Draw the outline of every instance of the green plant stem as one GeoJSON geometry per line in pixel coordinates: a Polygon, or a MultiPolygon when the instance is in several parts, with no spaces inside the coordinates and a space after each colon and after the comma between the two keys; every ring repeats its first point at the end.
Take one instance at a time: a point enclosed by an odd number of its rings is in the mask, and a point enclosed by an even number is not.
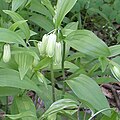
{"type": "Polygon", "coordinates": [[[37,110],[37,108],[38,98],[39,98],[37,94],[35,96],[35,103],[34,103],[37,110]]]}
{"type": "Polygon", "coordinates": [[[5,107],[6,111],[6,115],[8,112],[8,108],[9,102],[8,104],[9,100],[8,102],[8,96],[6,96],[6,106],[5,107]]]}
{"type": "Polygon", "coordinates": [[[63,87],[62,98],[64,98],[66,86],[65,79],[65,72],[64,67],[65,55],[65,48],[66,46],[64,40],[63,42],[63,49],[62,62],[62,70],[63,82],[63,87]]]}
{"type": "Polygon", "coordinates": [[[77,117],[78,120],[80,120],[80,106],[78,106],[77,117]]]}
{"type": "Polygon", "coordinates": [[[54,103],[55,101],[55,81],[54,76],[53,65],[53,61],[52,59],[51,68],[51,78],[52,90],[52,97],[54,103]]]}
{"type": "Polygon", "coordinates": [[[79,27],[79,29],[82,29],[82,22],[81,17],[81,13],[79,11],[78,15],[79,27]]]}
{"type": "Polygon", "coordinates": [[[84,29],[87,17],[87,11],[86,9],[85,18],[84,16],[83,27],[82,25],[83,29],[84,29]]]}
{"type": "Polygon", "coordinates": [[[84,116],[83,120],[86,120],[86,111],[84,112],[84,116]]]}

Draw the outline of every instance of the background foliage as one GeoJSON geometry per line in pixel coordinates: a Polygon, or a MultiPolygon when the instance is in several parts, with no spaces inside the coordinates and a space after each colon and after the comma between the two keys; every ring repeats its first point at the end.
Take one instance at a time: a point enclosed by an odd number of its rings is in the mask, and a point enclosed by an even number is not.
{"type": "Polygon", "coordinates": [[[111,84],[117,84],[117,88],[120,80],[120,64],[119,60],[120,48],[119,44],[120,40],[119,26],[120,20],[120,0],[46,0],[0,0],[0,76],[0,117],[7,120],[11,119],[30,120],[93,120],[91,119],[100,120],[119,120],[120,100],[120,95],[111,84]],[[61,64],[54,64],[54,57],[43,56],[39,53],[42,48],[38,48],[38,44],[42,39],[45,34],[49,35],[52,33],[56,34],[57,38],[57,42],[60,42],[62,46],[61,64]],[[102,85],[109,87],[113,94],[113,100],[117,103],[112,105],[105,93],[101,91],[102,85]],[[5,61],[4,57],[8,60],[9,61],[5,61]],[[6,44],[8,47],[4,48],[6,44]]]}

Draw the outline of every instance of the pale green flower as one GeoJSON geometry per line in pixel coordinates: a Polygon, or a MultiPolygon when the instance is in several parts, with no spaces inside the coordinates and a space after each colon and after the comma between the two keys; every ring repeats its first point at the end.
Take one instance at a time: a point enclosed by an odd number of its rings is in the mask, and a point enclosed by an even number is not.
{"type": "Polygon", "coordinates": [[[112,73],[117,80],[120,81],[120,65],[119,67],[117,66],[113,66],[111,72],[112,70],[112,73]]]}
{"type": "Polygon", "coordinates": [[[41,55],[45,55],[46,53],[46,49],[48,41],[48,39],[49,35],[45,34],[42,39],[41,50],[41,55]]]}
{"type": "Polygon", "coordinates": [[[46,53],[46,49],[48,41],[48,36],[49,35],[45,34],[42,39],[42,43],[41,41],[39,42],[38,43],[38,47],[40,54],[40,55],[44,56],[46,53]]]}
{"type": "Polygon", "coordinates": [[[46,48],[46,52],[47,56],[52,57],[53,57],[55,53],[55,49],[56,39],[56,35],[54,34],[50,34],[48,40],[47,47],[46,48]]]}
{"type": "Polygon", "coordinates": [[[120,65],[112,61],[110,63],[110,68],[113,75],[119,82],[120,80],[120,65]]]}
{"type": "Polygon", "coordinates": [[[5,63],[9,62],[10,58],[11,58],[11,54],[10,45],[9,44],[5,44],[4,46],[3,55],[3,60],[5,63]]]}
{"type": "Polygon", "coordinates": [[[60,64],[62,59],[62,54],[61,51],[62,53],[61,44],[60,42],[57,43],[56,41],[55,52],[55,64],[60,64]]]}

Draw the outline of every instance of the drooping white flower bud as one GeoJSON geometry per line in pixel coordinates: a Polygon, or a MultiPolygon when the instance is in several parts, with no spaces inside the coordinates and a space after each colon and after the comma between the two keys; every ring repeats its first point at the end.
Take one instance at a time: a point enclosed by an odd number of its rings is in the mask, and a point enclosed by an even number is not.
{"type": "Polygon", "coordinates": [[[48,39],[49,35],[45,34],[42,39],[41,52],[42,55],[45,55],[46,53],[46,49],[48,41],[48,39]]]}
{"type": "Polygon", "coordinates": [[[47,47],[46,48],[46,52],[47,56],[52,57],[53,57],[55,53],[55,49],[56,39],[56,35],[54,34],[50,34],[48,40],[47,47]]]}
{"type": "Polygon", "coordinates": [[[44,56],[46,53],[46,49],[48,41],[48,36],[49,35],[45,34],[42,39],[42,42],[38,42],[38,47],[40,54],[40,55],[44,56]]]}
{"type": "Polygon", "coordinates": [[[56,41],[55,52],[55,64],[60,64],[62,59],[62,50],[61,47],[62,49],[61,44],[60,42],[57,43],[56,41]]]}
{"type": "Polygon", "coordinates": [[[5,44],[4,46],[3,55],[3,60],[5,63],[9,62],[10,58],[11,58],[11,54],[10,45],[9,44],[5,44]]]}

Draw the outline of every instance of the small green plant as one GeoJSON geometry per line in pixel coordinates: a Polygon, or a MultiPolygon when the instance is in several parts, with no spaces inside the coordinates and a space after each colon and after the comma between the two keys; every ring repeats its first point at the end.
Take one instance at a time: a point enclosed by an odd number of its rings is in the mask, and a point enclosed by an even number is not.
{"type": "MultiPolygon", "coordinates": [[[[1,106],[0,110],[4,112],[0,117],[7,120],[11,119],[30,120],[93,120],[91,119],[100,120],[119,120],[119,114],[115,108],[110,107],[109,103],[100,88],[98,84],[103,83],[120,81],[120,67],[119,62],[115,62],[119,59],[120,49],[120,45],[115,45],[108,47],[108,45],[91,31],[83,28],[85,28],[87,17],[82,21],[83,17],[80,13],[81,8],[77,9],[79,5],[85,7],[85,13],[88,15],[90,6],[96,6],[102,4],[102,0],[95,1],[69,0],[57,0],[57,2],[53,0],[0,0],[0,54],[1,58],[0,63],[0,101],[1,106]]],[[[111,1],[106,0],[105,3],[108,5],[116,4],[111,1]]],[[[107,22],[112,27],[108,20],[107,22]]]]}

